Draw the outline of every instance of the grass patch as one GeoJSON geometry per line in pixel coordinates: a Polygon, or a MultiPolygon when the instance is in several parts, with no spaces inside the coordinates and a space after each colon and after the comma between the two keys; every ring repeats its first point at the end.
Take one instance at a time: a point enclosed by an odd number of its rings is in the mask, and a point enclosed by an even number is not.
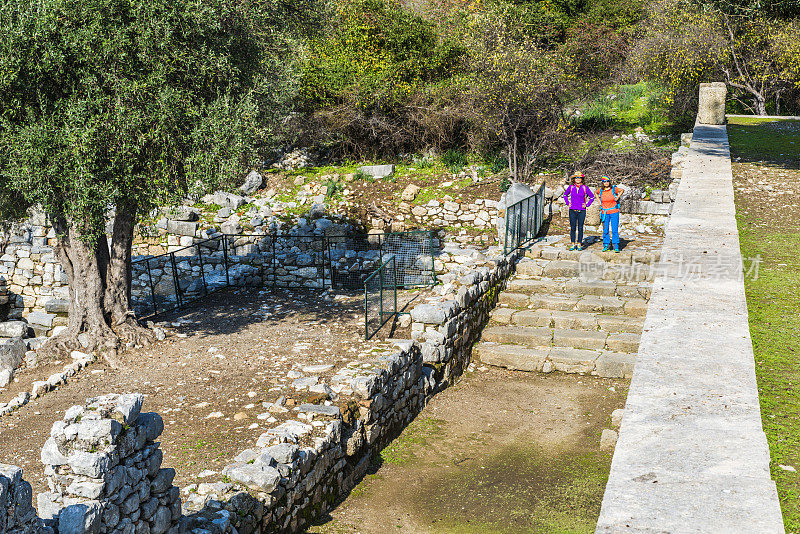
{"type": "Polygon", "coordinates": [[[728,132],[730,145],[735,156],[745,161],[770,161],[774,163],[793,163],[796,167],[800,151],[800,121],[794,120],[785,120],[767,119],[755,117],[731,117],[728,123],[728,132]]]}
{"type": "MultiPolygon", "coordinates": [[[[745,280],[750,329],[754,350],[763,426],[769,443],[771,459],[771,475],[776,482],[787,533],[800,533],[800,473],[782,470],[779,465],[790,465],[800,470],[800,390],[800,349],[798,345],[797,318],[800,311],[800,295],[796,289],[800,284],[800,224],[795,220],[776,229],[773,218],[774,214],[760,207],[759,203],[771,198],[759,193],[737,193],[737,217],[742,256],[746,258],[761,257],[758,277],[747,276],[745,280]]],[[[785,154],[794,146],[800,146],[800,122],[767,120],[754,118],[731,118],[728,129],[733,157],[751,161],[765,161],[759,168],[781,173],[794,172],[796,181],[800,176],[796,169],[800,164],[795,147],[791,158],[785,154]]]]}
{"type": "Polygon", "coordinates": [[[558,455],[550,455],[538,448],[520,448],[510,447],[499,451],[495,455],[467,467],[449,472],[433,482],[421,493],[418,505],[436,525],[434,532],[453,534],[509,534],[541,532],[554,533],[594,533],[612,458],[608,453],[572,451],[558,455]]]}
{"type": "Polygon", "coordinates": [[[414,452],[415,448],[426,445],[429,441],[442,435],[444,421],[425,417],[417,417],[412,423],[407,426],[399,437],[394,440],[380,452],[380,458],[383,463],[393,465],[406,465],[417,458],[414,452]]]}

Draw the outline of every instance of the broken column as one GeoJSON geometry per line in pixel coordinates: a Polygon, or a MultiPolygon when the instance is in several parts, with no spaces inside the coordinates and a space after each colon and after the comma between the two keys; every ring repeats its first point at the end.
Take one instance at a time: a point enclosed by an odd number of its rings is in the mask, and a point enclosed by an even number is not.
{"type": "Polygon", "coordinates": [[[700,85],[699,96],[698,120],[699,124],[719,125],[725,124],[725,108],[727,92],[727,85],[723,82],[716,82],[712,83],[703,83],[700,85]]]}
{"type": "Polygon", "coordinates": [[[179,489],[172,485],[175,470],[161,468],[163,455],[156,440],[163,430],[163,420],[156,413],[140,413],[143,398],[141,394],[111,395],[88,399],[85,406],[74,406],[66,411],[63,420],[55,422],[41,454],[50,491],[37,496],[40,516],[49,524],[57,525],[58,534],[161,534],[178,531],[181,509],[179,489]]]}

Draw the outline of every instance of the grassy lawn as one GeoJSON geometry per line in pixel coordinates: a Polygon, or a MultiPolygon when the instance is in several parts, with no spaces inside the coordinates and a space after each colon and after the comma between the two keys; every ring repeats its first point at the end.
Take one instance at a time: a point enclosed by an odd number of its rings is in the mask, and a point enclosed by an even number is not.
{"type": "Polygon", "coordinates": [[[800,413],[800,352],[798,328],[798,317],[800,313],[800,255],[800,206],[797,200],[800,188],[800,122],[737,118],[730,121],[728,129],[734,163],[734,178],[741,249],[744,258],[761,257],[758,276],[746,276],[745,281],[751,333],[755,354],[763,424],[770,446],[772,475],[777,484],[787,533],[800,533],[800,413]]]}

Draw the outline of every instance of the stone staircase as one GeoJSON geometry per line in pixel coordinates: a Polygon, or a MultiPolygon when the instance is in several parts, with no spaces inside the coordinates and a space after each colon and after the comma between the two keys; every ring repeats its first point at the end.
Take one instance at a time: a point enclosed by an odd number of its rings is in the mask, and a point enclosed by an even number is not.
{"type": "Polygon", "coordinates": [[[653,267],[658,262],[658,253],[645,251],[624,252],[619,254],[587,251],[579,252],[551,246],[534,246],[517,265],[516,273],[500,296],[498,306],[474,351],[477,358],[485,364],[523,371],[582,373],[607,377],[626,378],[632,375],[649,298],[653,267]]]}

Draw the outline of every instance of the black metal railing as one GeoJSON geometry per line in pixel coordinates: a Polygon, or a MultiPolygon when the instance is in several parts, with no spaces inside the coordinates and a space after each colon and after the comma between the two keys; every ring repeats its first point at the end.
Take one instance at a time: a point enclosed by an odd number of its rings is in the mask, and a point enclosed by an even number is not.
{"type": "Polygon", "coordinates": [[[369,340],[389,321],[397,315],[397,297],[398,279],[397,260],[396,255],[392,255],[364,280],[365,335],[365,339],[369,340]]]}
{"type": "Polygon", "coordinates": [[[394,255],[396,260],[397,283],[399,288],[427,287],[437,284],[434,262],[435,252],[433,231],[409,231],[384,234],[375,234],[335,237],[328,237],[329,249],[328,254],[331,264],[331,282],[334,287],[343,287],[355,289],[362,287],[366,278],[372,274],[388,254],[394,255]]]}
{"type": "Polygon", "coordinates": [[[545,185],[541,184],[534,196],[523,199],[505,209],[505,226],[503,244],[505,256],[510,253],[529,244],[536,239],[543,225],[545,216],[545,185]]]}
{"type": "Polygon", "coordinates": [[[323,236],[317,235],[223,234],[161,255],[140,257],[132,262],[132,302],[138,317],[147,318],[173,311],[226,287],[314,288],[321,289],[328,287],[361,289],[367,277],[384,263],[389,254],[394,258],[393,279],[398,287],[418,287],[436,285],[433,232],[422,231],[379,235],[323,236]]]}

